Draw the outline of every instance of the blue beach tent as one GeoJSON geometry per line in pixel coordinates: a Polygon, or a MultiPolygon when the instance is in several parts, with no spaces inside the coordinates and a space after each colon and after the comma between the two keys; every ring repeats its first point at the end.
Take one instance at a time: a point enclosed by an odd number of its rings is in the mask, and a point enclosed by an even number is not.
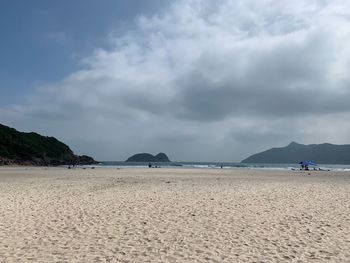
{"type": "Polygon", "coordinates": [[[309,166],[316,166],[317,164],[311,161],[300,161],[299,163],[300,165],[309,166]]]}

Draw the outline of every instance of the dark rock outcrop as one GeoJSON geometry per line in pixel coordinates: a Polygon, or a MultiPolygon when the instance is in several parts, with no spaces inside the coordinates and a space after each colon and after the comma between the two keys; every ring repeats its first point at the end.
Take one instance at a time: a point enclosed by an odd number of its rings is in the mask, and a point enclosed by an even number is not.
{"type": "Polygon", "coordinates": [[[140,154],[136,154],[130,157],[125,161],[130,162],[170,162],[170,161],[166,154],[162,153],[160,153],[154,156],[152,154],[146,153],[138,153],[140,154]]]}
{"type": "Polygon", "coordinates": [[[77,158],[77,163],[80,164],[94,164],[99,163],[95,161],[92,157],[86,155],[82,155],[80,156],[76,156],[77,158]]]}
{"type": "Polygon", "coordinates": [[[170,161],[168,157],[165,153],[160,153],[156,155],[155,158],[157,161],[158,162],[170,162],[170,161]]]}
{"type": "Polygon", "coordinates": [[[12,128],[0,124],[0,165],[9,165],[13,164],[22,165],[54,165],[77,164],[93,164],[97,163],[93,158],[85,155],[81,156],[75,155],[69,147],[55,138],[43,136],[33,132],[28,133],[20,132],[12,128]]]}
{"type": "Polygon", "coordinates": [[[255,154],[243,160],[242,163],[297,163],[302,160],[311,160],[317,163],[322,164],[350,164],[350,145],[336,145],[327,143],[321,144],[317,144],[305,145],[292,142],[288,146],[279,148],[273,148],[263,152],[255,154]]]}

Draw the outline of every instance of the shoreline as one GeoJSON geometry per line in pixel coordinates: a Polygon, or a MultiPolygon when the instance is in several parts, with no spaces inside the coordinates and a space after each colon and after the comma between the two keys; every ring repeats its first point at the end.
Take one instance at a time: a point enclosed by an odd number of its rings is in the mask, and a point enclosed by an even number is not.
{"type": "Polygon", "coordinates": [[[197,164],[189,165],[158,165],[150,167],[146,165],[142,164],[138,165],[137,164],[131,165],[111,165],[91,164],[88,165],[78,165],[74,166],[70,165],[45,166],[37,165],[0,165],[0,169],[17,169],[23,168],[27,170],[30,169],[37,169],[48,170],[52,169],[85,170],[114,170],[129,169],[133,170],[138,169],[154,170],[158,169],[189,170],[217,170],[240,171],[267,171],[265,172],[273,171],[288,172],[295,173],[299,172],[320,174],[323,173],[345,173],[350,172],[350,164],[349,167],[342,165],[334,165],[330,167],[319,166],[323,168],[304,170],[297,167],[285,166],[266,166],[263,165],[259,166],[254,165],[252,166],[222,166],[224,167],[209,165],[195,165],[197,164]]]}

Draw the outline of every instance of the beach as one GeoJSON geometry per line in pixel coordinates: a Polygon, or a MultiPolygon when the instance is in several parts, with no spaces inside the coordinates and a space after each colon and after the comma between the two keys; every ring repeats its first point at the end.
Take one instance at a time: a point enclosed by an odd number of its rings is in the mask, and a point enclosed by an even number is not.
{"type": "Polygon", "coordinates": [[[350,172],[234,169],[128,168],[118,169],[105,168],[85,169],[48,168],[38,167],[10,167],[2,166],[0,170],[0,262],[350,262],[350,172]]]}

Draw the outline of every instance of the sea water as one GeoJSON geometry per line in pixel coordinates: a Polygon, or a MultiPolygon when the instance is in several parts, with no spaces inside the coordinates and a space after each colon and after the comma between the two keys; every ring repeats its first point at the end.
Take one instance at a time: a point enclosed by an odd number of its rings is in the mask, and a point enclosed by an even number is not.
{"type": "MultiPolygon", "coordinates": [[[[101,162],[97,165],[91,165],[95,167],[114,168],[143,168],[148,167],[151,163],[152,167],[161,168],[161,167],[168,168],[182,168],[217,169],[247,169],[270,170],[300,170],[300,165],[296,163],[292,164],[281,164],[261,163],[257,164],[251,163],[220,162],[151,162],[153,163],[145,162],[136,162],[114,161],[104,161],[106,162],[101,162]]],[[[310,168],[310,170],[314,170],[314,167],[316,170],[345,171],[350,171],[350,165],[324,164],[317,164],[319,165],[310,168]]]]}

